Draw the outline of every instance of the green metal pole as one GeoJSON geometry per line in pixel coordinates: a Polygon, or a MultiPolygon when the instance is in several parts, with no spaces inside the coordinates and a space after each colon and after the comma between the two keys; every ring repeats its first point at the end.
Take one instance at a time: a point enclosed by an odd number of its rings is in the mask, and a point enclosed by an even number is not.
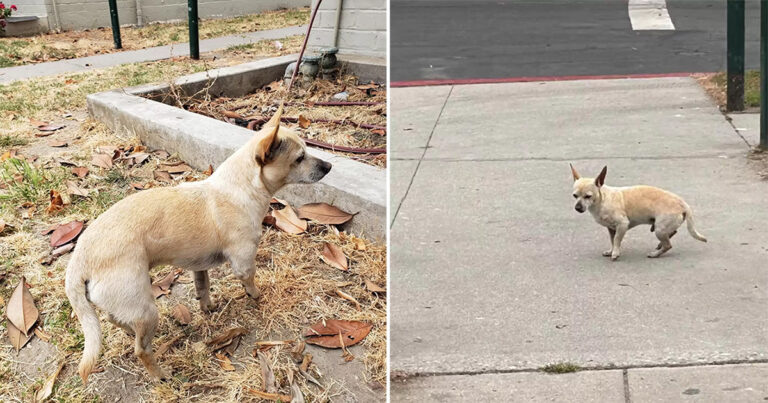
{"type": "Polygon", "coordinates": [[[108,0],[110,12],[111,22],[112,27],[113,39],[115,45],[115,49],[120,49],[122,48],[119,22],[117,4],[117,0],[108,0]]]}
{"type": "Polygon", "coordinates": [[[726,109],[729,111],[739,111],[744,110],[744,75],[745,41],[745,0],[727,0],[727,102],[726,109]]]}
{"type": "Polygon", "coordinates": [[[188,0],[188,8],[189,30],[190,58],[197,60],[199,59],[199,46],[198,23],[198,7],[197,0],[188,0]]]}
{"type": "Polygon", "coordinates": [[[768,0],[761,0],[760,37],[761,35],[760,46],[761,73],[760,82],[760,148],[764,150],[768,149],[768,0]]]}

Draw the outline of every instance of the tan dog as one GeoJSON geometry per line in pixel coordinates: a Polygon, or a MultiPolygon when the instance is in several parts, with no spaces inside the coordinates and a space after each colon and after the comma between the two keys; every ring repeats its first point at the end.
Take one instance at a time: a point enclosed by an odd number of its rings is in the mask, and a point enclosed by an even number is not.
{"type": "Polygon", "coordinates": [[[250,297],[257,299],[260,293],[254,282],[255,259],[263,218],[267,212],[272,195],[288,183],[312,183],[320,180],[331,170],[331,164],[307,154],[304,143],[293,131],[280,127],[281,105],[277,112],[253,138],[221,164],[213,175],[200,182],[185,183],[175,187],[150,189],[130,196],[117,203],[95,220],[81,235],[67,268],[66,277],[66,293],[82,325],[85,341],[84,352],[78,370],[84,382],[92,371],[101,349],[101,328],[94,306],[108,313],[110,321],[135,335],[135,353],[153,378],[168,378],[153,356],[151,344],[158,321],[158,312],[152,292],[148,270],[154,266],[168,264],[193,271],[197,296],[202,310],[208,312],[216,307],[209,297],[209,279],[207,270],[227,261],[250,297]]]}
{"type": "Polygon", "coordinates": [[[671,249],[670,238],[675,235],[682,222],[687,220],[687,229],[692,237],[703,242],[708,241],[695,230],[693,212],[685,201],[673,193],[652,186],[612,187],[604,185],[607,169],[606,165],[597,178],[582,178],[571,164],[573,180],[573,196],[577,201],[574,209],[580,213],[589,210],[596,222],[608,228],[612,246],[610,250],[603,252],[603,256],[610,256],[612,260],[619,259],[622,240],[627,230],[641,224],[649,224],[660,242],[654,251],[647,256],[655,259],[671,249]]]}

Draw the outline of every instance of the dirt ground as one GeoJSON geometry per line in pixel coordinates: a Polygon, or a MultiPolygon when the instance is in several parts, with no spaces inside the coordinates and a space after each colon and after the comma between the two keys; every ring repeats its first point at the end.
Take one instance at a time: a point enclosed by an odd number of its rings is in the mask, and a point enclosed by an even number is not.
{"type": "MultiPolygon", "coordinates": [[[[172,374],[171,381],[153,383],[133,354],[133,339],[106,321],[102,321],[104,346],[97,366],[103,371],[93,375],[85,388],[75,372],[82,350],[82,333],[62,289],[68,253],[49,263],[51,236],[41,234],[49,226],[79,220],[89,222],[117,201],[146,187],[171,186],[182,181],[205,179],[206,173],[189,170],[171,177],[170,182],[156,176],[157,166],[181,162],[176,156],[145,150],[149,158],[137,165],[117,157],[110,168],[99,167],[93,156],[118,147],[124,157],[141,150],[139,141],[126,133],[115,133],[87,118],[84,95],[114,87],[116,82],[132,85],[156,81],[168,81],[175,76],[294,51],[301,38],[284,38],[285,48],[278,51],[268,42],[245,49],[231,49],[204,56],[204,61],[175,60],[120,66],[104,70],[18,82],[0,88],[0,188],[0,219],[5,224],[0,234],[0,310],[24,275],[41,316],[37,325],[50,337],[46,342],[36,335],[18,353],[9,345],[5,320],[0,327],[0,401],[30,401],[59,362],[65,362],[53,388],[53,399],[67,401],[260,401],[251,390],[263,390],[262,363],[253,355],[258,341],[299,341],[307,327],[322,320],[337,319],[360,321],[373,325],[371,332],[344,357],[341,350],[309,346],[304,351],[314,357],[306,372],[322,386],[318,386],[297,372],[297,364],[291,359],[290,345],[278,345],[266,351],[281,394],[291,395],[289,377],[293,376],[306,401],[383,401],[386,364],[386,293],[370,291],[366,282],[386,285],[386,247],[341,232],[334,226],[311,223],[305,234],[293,235],[265,225],[257,262],[257,281],[263,295],[257,303],[249,299],[226,265],[211,271],[212,296],[218,304],[217,311],[207,316],[199,310],[189,272],[181,275],[169,293],[156,300],[162,317],[153,347],[173,341],[158,362],[172,374]],[[206,342],[233,327],[245,327],[246,333],[223,361],[206,342]],[[349,271],[340,271],[319,258],[325,242],[339,246],[350,262],[349,271]],[[172,313],[180,303],[191,312],[189,324],[182,324],[172,313]],[[69,199],[58,209],[50,210],[52,189],[69,199]],[[65,126],[44,137],[37,125],[65,126]],[[90,169],[84,178],[72,174],[73,165],[90,169]],[[88,193],[87,197],[72,193],[69,182],[88,193]],[[358,301],[360,307],[341,297],[338,290],[358,301]],[[21,173],[11,161],[26,161],[21,173]]],[[[159,267],[149,273],[155,281],[170,271],[170,267],[159,267]]]]}

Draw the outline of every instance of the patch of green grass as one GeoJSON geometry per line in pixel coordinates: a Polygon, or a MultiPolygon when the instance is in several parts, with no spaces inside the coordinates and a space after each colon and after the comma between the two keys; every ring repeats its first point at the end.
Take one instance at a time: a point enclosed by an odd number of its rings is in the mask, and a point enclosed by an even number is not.
{"type": "Polygon", "coordinates": [[[560,363],[550,364],[546,366],[541,368],[542,371],[548,373],[553,374],[557,374],[572,373],[580,371],[582,368],[575,364],[567,362],[563,362],[565,363],[560,363]]]}
{"type": "Polygon", "coordinates": [[[0,181],[6,185],[5,193],[0,194],[0,201],[9,203],[13,205],[18,205],[28,202],[37,205],[46,202],[49,197],[49,190],[58,188],[63,181],[64,177],[61,173],[61,171],[45,170],[35,167],[24,160],[15,158],[11,158],[0,164],[0,181]]]}
{"type": "MultiPolygon", "coordinates": [[[[745,86],[744,100],[745,100],[745,108],[755,108],[760,106],[760,70],[749,70],[745,72],[744,82],[745,86]]],[[[714,75],[711,79],[714,84],[724,92],[727,91],[727,75],[725,72],[721,72],[714,75]]],[[[722,99],[726,99],[724,95],[722,99]]]]}
{"type": "Polygon", "coordinates": [[[0,148],[5,148],[9,147],[22,146],[28,144],[30,141],[17,135],[2,135],[0,138],[0,148]]]}
{"type": "Polygon", "coordinates": [[[0,42],[0,67],[9,67],[23,64],[22,62],[24,49],[29,45],[29,42],[21,40],[16,40],[8,42],[0,42]]]}

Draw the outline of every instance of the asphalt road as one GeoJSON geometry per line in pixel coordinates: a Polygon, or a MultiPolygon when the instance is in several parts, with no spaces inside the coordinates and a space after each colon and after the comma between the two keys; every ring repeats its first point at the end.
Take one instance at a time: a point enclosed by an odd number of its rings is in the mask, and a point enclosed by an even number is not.
{"type": "MultiPolygon", "coordinates": [[[[633,31],[628,11],[628,0],[391,0],[391,81],[443,79],[500,78],[528,76],[548,76],[704,72],[724,70],[726,61],[726,0],[666,0],[669,14],[676,30],[633,31]]],[[[747,25],[746,60],[747,68],[759,68],[759,1],[747,0],[747,25]]]]}

